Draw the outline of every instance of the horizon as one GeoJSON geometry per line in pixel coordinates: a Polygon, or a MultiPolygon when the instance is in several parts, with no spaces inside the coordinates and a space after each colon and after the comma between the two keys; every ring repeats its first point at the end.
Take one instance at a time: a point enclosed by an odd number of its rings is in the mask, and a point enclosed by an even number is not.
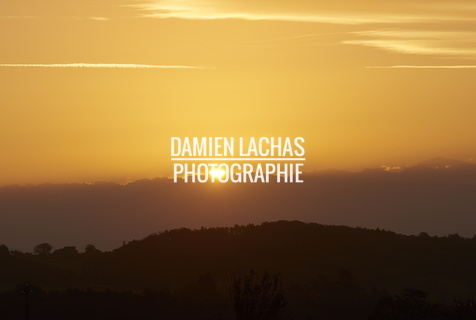
{"type": "MultiPolygon", "coordinates": [[[[387,165],[382,164],[382,165],[374,167],[365,167],[360,169],[350,170],[332,168],[315,169],[311,171],[303,170],[303,175],[333,172],[361,173],[367,170],[379,170],[394,173],[398,173],[406,169],[419,166],[434,161],[438,161],[446,164],[448,169],[455,166],[448,163],[460,162],[463,164],[476,165],[476,160],[471,158],[465,160],[444,158],[438,157],[434,157],[422,161],[418,161],[411,165],[407,164],[403,165],[399,164],[387,165]]],[[[144,180],[166,179],[173,180],[173,175],[167,176],[144,177],[131,180],[122,179],[110,180],[84,181],[71,181],[59,182],[47,181],[35,183],[28,182],[22,183],[15,183],[0,185],[0,188],[6,187],[17,186],[23,187],[28,186],[55,185],[82,184],[113,183],[119,185],[125,185],[139,181],[144,180]]],[[[183,183],[183,177],[178,177],[179,181],[183,183]]],[[[433,169],[441,169],[438,166],[433,169]]],[[[217,180],[215,183],[222,183],[217,180]]],[[[205,183],[212,183],[211,180],[205,183]]],[[[276,174],[272,174],[272,176],[276,176],[276,174]]]]}
{"type": "MultiPolygon", "coordinates": [[[[442,235],[430,234],[424,231],[412,234],[400,233],[390,229],[381,228],[377,227],[373,228],[333,224],[323,224],[315,222],[307,222],[299,220],[275,220],[271,221],[265,221],[258,223],[251,223],[240,225],[206,226],[194,227],[180,227],[162,230],[145,235],[141,237],[128,240],[126,240],[121,244],[116,247],[104,249],[96,246],[94,243],[85,243],[79,246],[75,245],[64,245],[56,246],[52,245],[52,254],[56,250],[65,248],[66,247],[73,247],[77,249],[79,253],[85,253],[85,247],[88,245],[94,245],[94,247],[104,253],[112,252],[125,246],[148,239],[148,238],[175,231],[181,231],[185,230],[195,232],[204,231],[208,230],[213,231],[217,229],[232,229],[237,227],[260,227],[264,225],[283,223],[301,223],[305,225],[314,226],[337,228],[390,233],[397,236],[408,237],[418,237],[422,235],[438,239],[447,239],[456,236],[462,239],[467,240],[476,239],[476,233],[471,236],[462,236],[457,233],[450,233],[442,235]]],[[[11,248],[7,245],[1,242],[0,245],[4,245],[8,248],[10,252],[14,252],[30,254],[34,254],[34,246],[30,250],[20,250],[16,248],[11,248]]],[[[38,244],[51,243],[45,242],[39,242],[38,244]]]]}

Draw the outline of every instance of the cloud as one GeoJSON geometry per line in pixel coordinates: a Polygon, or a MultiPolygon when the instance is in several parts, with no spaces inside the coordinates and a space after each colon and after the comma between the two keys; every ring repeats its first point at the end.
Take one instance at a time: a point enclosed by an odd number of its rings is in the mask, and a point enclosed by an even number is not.
{"type": "Polygon", "coordinates": [[[194,66],[178,65],[154,65],[132,64],[114,64],[92,63],[72,63],[70,64],[0,64],[0,67],[27,67],[50,68],[94,68],[117,69],[210,69],[207,67],[194,66]]]}
{"type": "Polygon", "coordinates": [[[192,1],[180,0],[144,0],[131,6],[142,11],[142,17],[188,19],[197,20],[236,19],[252,21],[276,21],[322,23],[360,26],[364,25],[373,28],[382,28],[386,27],[403,28],[410,26],[413,30],[400,30],[396,29],[378,30],[349,30],[350,39],[345,39],[339,43],[370,47],[395,53],[418,55],[427,55],[443,57],[476,58],[476,33],[473,26],[475,5],[464,2],[434,2],[430,3],[421,1],[383,1],[379,4],[372,1],[363,0],[359,6],[347,5],[342,2],[323,1],[318,3],[307,0],[299,0],[291,2],[281,0],[259,0],[254,2],[225,0],[196,0],[192,1]]]}
{"type": "Polygon", "coordinates": [[[358,13],[332,9],[328,12],[322,9],[308,8],[303,8],[299,5],[287,5],[283,6],[278,4],[270,6],[276,11],[270,11],[268,6],[265,11],[257,6],[247,6],[237,2],[233,3],[224,1],[195,1],[191,2],[176,0],[157,0],[131,6],[139,9],[145,12],[142,16],[156,18],[174,18],[198,20],[233,19],[238,19],[254,21],[264,20],[273,21],[304,22],[320,23],[343,24],[365,24],[388,23],[409,23],[426,21],[454,19],[461,19],[442,16],[438,17],[425,15],[405,14],[386,14],[382,12],[376,12],[370,13],[362,12],[358,13]]]}
{"type": "Polygon", "coordinates": [[[202,13],[178,11],[174,12],[146,14],[145,17],[164,18],[177,18],[199,20],[235,19],[239,19],[253,21],[260,21],[264,20],[271,21],[300,22],[322,23],[337,24],[347,24],[349,25],[358,24],[385,23],[416,22],[422,19],[422,17],[392,16],[370,15],[360,15],[356,16],[340,14],[314,15],[308,15],[304,14],[300,15],[272,14],[266,14],[239,12],[228,12],[202,13]]]}
{"type": "Polygon", "coordinates": [[[37,19],[40,17],[36,16],[4,16],[1,18],[10,19],[37,19]]]}
{"type": "Polygon", "coordinates": [[[430,39],[443,40],[456,39],[470,41],[474,42],[476,38],[476,32],[466,31],[456,31],[424,30],[409,30],[389,29],[384,30],[357,31],[350,33],[359,36],[364,36],[384,38],[411,39],[430,39]]]}
{"type": "Polygon", "coordinates": [[[398,166],[392,166],[382,165],[381,167],[384,171],[389,172],[401,172],[404,168],[400,166],[396,165],[398,166]]]}
{"type": "Polygon", "coordinates": [[[476,48],[453,47],[449,44],[436,41],[412,40],[351,40],[341,42],[347,44],[359,45],[373,47],[397,53],[425,55],[453,56],[476,57],[476,48]]]}
{"type": "MultiPolygon", "coordinates": [[[[83,17],[69,16],[64,16],[60,18],[79,20],[86,20],[103,21],[107,21],[111,20],[110,18],[99,16],[87,16],[83,17]]],[[[38,16],[2,16],[4,17],[0,17],[0,18],[9,19],[39,19],[42,17],[38,16]]]]}
{"type": "Polygon", "coordinates": [[[372,47],[396,53],[423,55],[434,55],[450,57],[476,57],[476,33],[468,31],[454,31],[420,30],[372,30],[370,31],[362,31],[349,33],[361,37],[366,37],[372,39],[342,41],[345,44],[358,45],[372,47]]]}
{"type": "Polygon", "coordinates": [[[429,66],[407,65],[396,65],[394,66],[366,66],[366,68],[373,69],[476,69],[476,65],[443,65],[429,66]]]}
{"type": "Polygon", "coordinates": [[[90,16],[92,17],[88,17],[88,19],[98,21],[106,21],[110,20],[110,18],[102,17],[90,16]]]}

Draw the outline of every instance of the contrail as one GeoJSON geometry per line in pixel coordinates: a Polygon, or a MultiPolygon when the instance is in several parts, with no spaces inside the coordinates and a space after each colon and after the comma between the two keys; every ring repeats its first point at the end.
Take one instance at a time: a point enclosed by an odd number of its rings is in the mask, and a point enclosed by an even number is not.
{"type": "Polygon", "coordinates": [[[366,68],[371,69],[476,69],[476,65],[450,65],[430,66],[419,66],[413,65],[415,66],[407,65],[399,65],[395,66],[366,66],[366,68]]]}
{"type": "Polygon", "coordinates": [[[179,65],[154,65],[132,64],[115,64],[93,63],[72,63],[68,64],[0,64],[0,67],[28,67],[51,68],[96,68],[119,69],[211,69],[206,67],[195,66],[179,65]]]}

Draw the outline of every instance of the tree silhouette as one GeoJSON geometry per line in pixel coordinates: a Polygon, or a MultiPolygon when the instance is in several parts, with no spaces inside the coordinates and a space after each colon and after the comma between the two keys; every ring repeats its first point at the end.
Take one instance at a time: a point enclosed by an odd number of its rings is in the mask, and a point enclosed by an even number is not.
{"type": "Polygon", "coordinates": [[[32,291],[30,286],[27,282],[21,292],[21,294],[25,295],[25,311],[26,319],[28,320],[29,318],[29,295],[32,291]]]}
{"type": "Polygon", "coordinates": [[[89,245],[86,245],[84,253],[87,254],[95,254],[100,253],[102,252],[98,249],[92,244],[87,244],[89,245]]]}
{"type": "Polygon", "coordinates": [[[0,246],[0,256],[9,256],[10,254],[10,252],[7,246],[3,244],[1,245],[0,246]]]}
{"type": "Polygon", "coordinates": [[[35,246],[33,251],[35,254],[42,255],[50,254],[53,248],[49,243],[42,243],[35,246]]]}
{"type": "Polygon", "coordinates": [[[271,320],[279,318],[279,313],[286,303],[285,301],[282,283],[279,274],[275,274],[271,275],[266,272],[262,275],[258,275],[251,269],[247,274],[239,276],[232,274],[229,279],[229,289],[235,313],[238,320],[271,320]]]}
{"type": "Polygon", "coordinates": [[[66,256],[70,256],[78,254],[76,247],[72,246],[68,246],[63,248],[55,250],[53,253],[55,255],[66,256]]]}

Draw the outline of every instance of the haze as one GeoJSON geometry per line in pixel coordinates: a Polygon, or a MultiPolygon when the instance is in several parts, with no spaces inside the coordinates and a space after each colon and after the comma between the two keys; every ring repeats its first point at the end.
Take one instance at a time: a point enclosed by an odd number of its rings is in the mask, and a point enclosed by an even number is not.
{"type": "Polygon", "coordinates": [[[473,121],[476,117],[474,87],[475,79],[475,8],[470,2],[420,1],[358,1],[282,1],[159,1],[69,1],[47,0],[40,2],[23,0],[0,2],[0,185],[51,182],[90,182],[105,180],[123,183],[143,178],[171,176],[169,137],[215,136],[276,137],[305,137],[306,171],[328,168],[358,170],[369,167],[410,165],[427,158],[442,157],[474,162],[476,139],[473,121]]]}

